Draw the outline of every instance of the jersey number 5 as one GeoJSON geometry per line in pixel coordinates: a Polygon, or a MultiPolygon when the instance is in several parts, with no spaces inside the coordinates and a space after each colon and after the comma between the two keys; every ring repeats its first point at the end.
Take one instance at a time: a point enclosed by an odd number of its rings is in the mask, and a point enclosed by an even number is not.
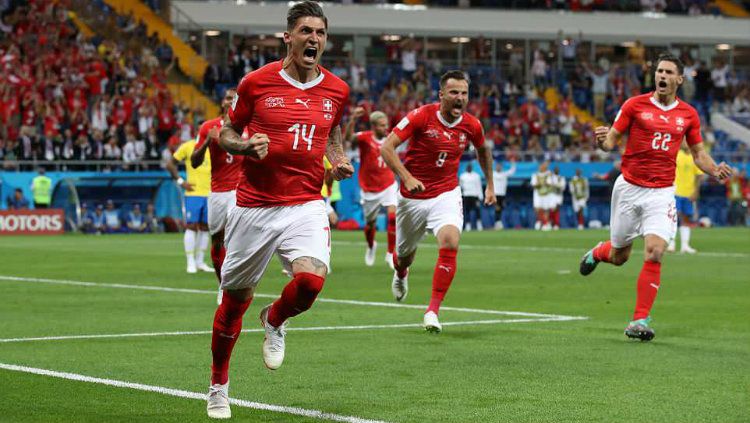
{"type": "Polygon", "coordinates": [[[288,129],[288,132],[294,132],[294,137],[293,150],[296,150],[299,143],[300,138],[307,143],[307,151],[310,151],[312,147],[312,143],[315,129],[315,124],[311,125],[308,133],[308,124],[303,124],[296,123],[288,129]]]}
{"type": "Polygon", "coordinates": [[[659,150],[668,151],[669,149],[668,143],[671,141],[671,134],[667,133],[655,132],[653,137],[652,144],[652,150],[659,150]]]}

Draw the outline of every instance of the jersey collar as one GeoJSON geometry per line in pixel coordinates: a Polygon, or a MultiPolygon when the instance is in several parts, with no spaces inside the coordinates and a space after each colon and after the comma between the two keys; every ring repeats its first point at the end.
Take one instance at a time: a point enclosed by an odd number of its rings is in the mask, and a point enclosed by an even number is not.
{"type": "Polygon", "coordinates": [[[279,71],[279,75],[287,82],[291,85],[301,90],[306,90],[312,88],[316,86],[322,82],[324,78],[324,73],[321,71],[318,77],[312,80],[305,83],[300,82],[293,78],[282,69],[279,71]]]}
{"type": "Polygon", "coordinates": [[[452,123],[447,122],[443,117],[440,112],[439,107],[436,113],[438,119],[445,127],[450,128],[452,128],[456,126],[461,122],[463,118],[463,114],[455,121],[452,123]]]}
{"type": "Polygon", "coordinates": [[[669,105],[665,106],[660,103],[654,98],[652,94],[649,98],[652,104],[654,105],[663,111],[667,112],[677,107],[678,103],[679,105],[679,101],[675,96],[675,101],[669,105]]]}

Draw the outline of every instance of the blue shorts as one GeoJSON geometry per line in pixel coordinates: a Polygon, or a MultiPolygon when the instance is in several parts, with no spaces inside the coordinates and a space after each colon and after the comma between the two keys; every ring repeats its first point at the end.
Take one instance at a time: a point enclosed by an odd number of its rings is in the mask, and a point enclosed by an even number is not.
{"type": "Polygon", "coordinates": [[[693,202],[687,197],[675,196],[676,202],[676,208],[678,212],[684,215],[689,219],[692,220],[694,212],[693,202]]]}
{"type": "Polygon", "coordinates": [[[208,223],[208,212],[207,197],[197,196],[185,196],[185,210],[186,214],[185,219],[187,224],[201,223],[206,224],[208,223]]]}

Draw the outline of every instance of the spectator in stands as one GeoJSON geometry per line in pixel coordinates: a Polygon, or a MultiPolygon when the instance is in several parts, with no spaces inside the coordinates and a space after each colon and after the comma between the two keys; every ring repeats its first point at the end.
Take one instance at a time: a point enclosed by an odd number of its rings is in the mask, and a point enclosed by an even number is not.
{"type": "Polygon", "coordinates": [[[584,62],[583,65],[592,81],[591,90],[594,105],[593,109],[594,115],[597,119],[604,121],[605,120],[604,109],[606,97],[609,89],[610,82],[610,73],[599,65],[596,65],[593,69],[589,64],[584,62]]]}
{"type": "Polygon", "coordinates": [[[723,111],[726,100],[728,86],[729,66],[721,59],[717,59],[714,67],[711,72],[711,79],[713,83],[713,98],[715,103],[718,103],[719,108],[723,111]]]}
{"type": "Polygon", "coordinates": [[[126,224],[129,232],[141,233],[146,231],[148,227],[145,216],[141,211],[140,205],[137,203],[135,203],[132,208],[127,217],[126,224]]]}
{"type": "Polygon", "coordinates": [[[106,209],[104,210],[105,230],[107,233],[111,233],[120,232],[122,229],[122,223],[119,211],[115,208],[112,200],[107,200],[106,205],[106,209]]]}
{"type": "Polygon", "coordinates": [[[103,147],[103,158],[107,160],[118,160],[118,161],[122,159],[122,151],[118,144],[116,139],[114,136],[110,135],[106,143],[103,147]]]}
{"type": "Polygon", "coordinates": [[[80,214],[78,216],[77,229],[83,233],[87,234],[96,232],[94,224],[95,217],[93,212],[88,209],[88,205],[85,202],[81,204],[80,210],[80,214]]]}
{"type": "Polygon", "coordinates": [[[107,228],[103,205],[99,204],[96,208],[95,212],[92,216],[92,226],[95,233],[100,234],[106,232],[107,228]]]}
{"type": "Polygon", "coordinates": [[[750,89],[747,85],[740,90],[740,91],[735,98],[732,104],[731,111],[732,115],[743,117],[750,117],[750,89]]]}
{"type": "Polygon", "coordinates": [[[153,203],[148,203],[147,206],[146,211],[144,214],[144,221],[146,225],[144,232],[156,233],[157,232],[162,232],[163,230],[156,215],[155,208],[153,203]]]}
{"type": "Polygon", "coordinates": [[[481,230],[480,202],[483,198],[483,194],[481,178],[479,174],[473,171],[472,163],[468,163],[465,169],[465,172],[460,175],[459,182],[462,192],[464,216],[466,220],[465,226],[467,230],[473,229],[476,230],[481,230]]]}
{"type": "Polygon", "coordinates": [[[29,201],[25,197],[22,190],[19,188],[15,188],[13,196],[8,196],[7,201],[8,209],[29,209],[29,201]]]}

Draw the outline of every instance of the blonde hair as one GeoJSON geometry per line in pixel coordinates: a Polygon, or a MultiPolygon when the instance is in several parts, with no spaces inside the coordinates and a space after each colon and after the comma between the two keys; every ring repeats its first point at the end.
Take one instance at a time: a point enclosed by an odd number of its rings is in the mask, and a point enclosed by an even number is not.
{"type": "Polygon", "coordinates": [[[370,114],[369,119],[370,123],[374,123],[380,119],[385,118],[387,119],[387,116],[384,112],[380,111],[375,111],[370,114]]]}

